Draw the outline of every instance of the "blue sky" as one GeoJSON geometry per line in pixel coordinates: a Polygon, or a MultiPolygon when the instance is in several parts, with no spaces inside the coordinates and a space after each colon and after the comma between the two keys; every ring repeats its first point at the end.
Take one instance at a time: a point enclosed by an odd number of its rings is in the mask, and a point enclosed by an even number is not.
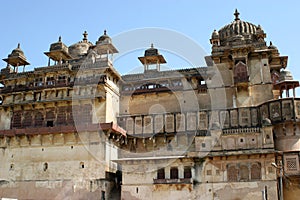
{"type": "MultiPolygon", "coordinates": [[[[220,28],[233,21],[235,7],[239,10],[241,19],[261,26],[267,34],[266,42],[271,41],[278,47],[281,55],[289,55],[288,67],[296,79],[300,79],[297,60],[299,56],[300,40],[298,35],[300,28],[298,21],[300,17],[299,9],[300,5],[298,1],[261,1],[256,0],[248,1],[209,1],[191,0],[187,1],[169,0],[140,1],[134,0],[123,1],[111,0],[107,1],[97,0],[78,1],[74,0],[53,0],[49,1],[33,0],[12,0],[1,2],[0,13],[1,34],[0,41],[0,59],[5,58],[16,46],[19,41],[28,60],[31,64],[28,68],[47,66],[47,57],[42,53],[48,51],[50,44],[57,41],[60,35],[67,46],[82,40],[82,33],[86,30],[89,34],[89,40],[94,43],[103,33],[104,28],[112,38],[127,31],[152,27],[170,30],[181,34],[197,43],[209,55],[211,46],[209,42],[212,31],[220,28]]],[[[153,42],[151,37],[144,37],[145,45],[116,61],[115,67],[123,74],[140,65],[137,57],[143,54],[143,48],[147,48],[153,42]]],[[[177,68],[187,67],[187,63],[180,58],[172,57],[167,51],[165,56],[170,66],[177,68]]],[[[6,67],[5,61],[0,61],[0,68],[6,67]]],[[[161,44],[155,44],[158,48],[161,44]]]]}

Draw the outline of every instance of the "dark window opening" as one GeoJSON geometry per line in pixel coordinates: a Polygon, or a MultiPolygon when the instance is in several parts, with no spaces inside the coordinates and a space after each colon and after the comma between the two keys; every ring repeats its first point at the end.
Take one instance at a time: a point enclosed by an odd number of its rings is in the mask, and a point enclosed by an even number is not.
{"type": "Polygon", "coordinates": [[[157,179],[165,179],[165,172],[163,168],[162,169],[158,169],[157,174],[157,179]]]}
{"type": "Polygon", "coordinates": [[[189,167],[185,167],[184,170],[184,178],[192,178],[191,168],[189,167]]]}
{"type": "Polygon", "coordinates": [[[176,167],[174,167],[170,169],[170,178],[173,179],[178,179],[178,168],[176,167]]]}
{"type": "Polygon", "coordinates": [[[105,191],[101,191],[101,200],[105,200],[105,191]]]}
{"type": "Polygon", "coordinates": [[[55,84],[55,80],[54,77],[47,77],[47,79],[46,84],[49,85],[54,85],[55,84]]]}
{"type": "Polygon", "coordinates": [[[54,122],[52,121],[47,121],[47,127],[53,127],[54,126],[54,122]]]}
{"type": "Polygon", "coordinates": [[[48,167],[48,163],[44,163],[43,170],[43,171],[47,171],[48,167]]]}

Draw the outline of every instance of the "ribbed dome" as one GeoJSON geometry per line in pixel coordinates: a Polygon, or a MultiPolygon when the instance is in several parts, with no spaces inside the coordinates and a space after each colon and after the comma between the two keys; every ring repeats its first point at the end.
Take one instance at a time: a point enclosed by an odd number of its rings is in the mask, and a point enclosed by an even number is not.
{"type": "Polygon", "coordinates": [[[237,21],[233,21],[232,23],[225,26],[219,30],[220,40],[224,39],[239,35],[243,35],[241,36],[248,35],[256,34],[257,26],[251,23],[242,21],[243,20],[235,20],[237,21]]]}
{"type": "MultiPolygon", "coordinates": [[[[236,10],[234,14],[235,16],[235,20],[231,23],[227,25],[226,25],[218,31],[220,41],[221,45],[225,45],[227,43],[225,42],[230,42],[238,40],[247,40],[251,39],[251,40],[255,38],[253,36],[259,33],[263,33],[263,31],[260,26],[257,26],[249,22],[247,22],[240,20],[239,16],[239,12],[236,10]]],[[[213,34],[212,37],[217,35],[213,34]]]]}

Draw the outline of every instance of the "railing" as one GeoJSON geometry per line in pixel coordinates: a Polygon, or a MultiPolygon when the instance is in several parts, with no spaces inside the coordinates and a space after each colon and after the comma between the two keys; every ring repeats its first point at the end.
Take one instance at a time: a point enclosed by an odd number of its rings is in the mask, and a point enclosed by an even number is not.
{"type": "Polygon", "coordinates": [[[60,125],[52,127],[36,127],[18,128],[20,129],[15,128],[7,130],[0,130],[0,137],[1,135],[5,136],[24,135],[46,134],[61,133],[68,133],[82,131],[95,131],[99,130],[99,124],[93,124],[87,123],[89,124],[73,125],[60,125]]]}
{"type": "Polygon", "coordinates": [[[222,131],[224,135],[231,134],[249,133],[258,133],[262,130],[258,127],[253,127],[249,128],[245,128],[231,129],[226,129],[222,130],[222,131]]]}
{"type": "Polygon", "coordinates": [[[193,183],[193,179],[191,178],[180,178],[178,179],[153,179],[154,184],[191,184],[193,183]]]}
{"type": "Polygon", "coordinates": [[[282,99],[273,100],[254,107],[248,107],[234,108],[215,110],[201,110],[192,112],[179,112],[144,115],[125,115],[118,117],[118,123],[132,135],[142,135],[162,133],[195,132],[196,135],[205,136],[208,134],[210,129],[222,129],[223,134],[232,134],[247,133],[260,132],[260,128],[267,123],[275,124],[282,123],[286,121],[293,121],[300,120],[300,98],[284,98],[282,99]]]}
{"type": "Polygon", "coordinates": [[[80,85],[97,84],[101,84],[105,83],[105,79],[106,79],[105,75],[101,75],[103,76],[90,77],[84,78],[79,78],[74,81],[68,82],[67,80],[63,81],[53,81],[51,84],[43,83],[32,86],[22,85],[18,85],[14,87],[8,86],[9,87],[4,87],[0,89],[0,93],[5,94],[15,92],[29,91],[34,90],[38,90],[54,88],[71,87],[72,87],[75,85],[80,85]]]}

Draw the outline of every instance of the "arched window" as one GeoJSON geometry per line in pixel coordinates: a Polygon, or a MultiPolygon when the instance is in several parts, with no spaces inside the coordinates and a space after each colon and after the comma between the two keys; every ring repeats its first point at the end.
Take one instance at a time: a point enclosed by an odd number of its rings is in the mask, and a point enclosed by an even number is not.
{"type": "Polygon", "coordinates": [[[65,107],[60,107],[58,108],[57,119],[57,124],[66,124],[66,118],[67,108],[65,107]]]}
{"type": "Polygon", "coordinates": [[[240,181],[248,181],[249,179],[249,171],[248,166],[244,165],[243,164],[240,168],[240,181]]]}
{"type": "Polygon", "coordinates": [[[251,169],[251,180],[260,180],[261,178],[261,164],[259,163],[254,163],[256,164],[252,164],[251,169]]]}
{"type": "Polygon", "coordinates": [[[43,126],[44,118],[42,113],[40,112],[36,112],[35,115],[34,119],[35,118],[34,122],[35,120],[35,126],[43,126]]]}
{"type": "Polygon", "coordinates": [[[28,112],[26,112],[24,116],[23,125],[23,127],[30,127],[32,124],[32,116],[30,111],[28,112]]]}
{"type": "Polygon", "coordinates": [[[21,126],[21,121],[22,113],[20,112],[15,112],[13,113],[12,122],[12,127],[15,128],[20,128],[21,126]]]}
{"type": "Polygon", "coordinates": [[[227,166],[227,177],[228,181],[234,182],[238,181],[238,168],[237,170],[235,166],[227,166]]]}
{"type": "Polygon", "coordinates": [[[247,68],[246,64],[241,61],[239,61],[236,65],[234,69],[234,81],[235,83],[248,82],[248,75],[247,68]]]}
{"type": "Polygon", "coordinates": [[[55,116],[53,111],[48,111],[46,114],[46,119],[47,125],[46,123],[47,127],[53,127],[54,125],[55,116]]]}

